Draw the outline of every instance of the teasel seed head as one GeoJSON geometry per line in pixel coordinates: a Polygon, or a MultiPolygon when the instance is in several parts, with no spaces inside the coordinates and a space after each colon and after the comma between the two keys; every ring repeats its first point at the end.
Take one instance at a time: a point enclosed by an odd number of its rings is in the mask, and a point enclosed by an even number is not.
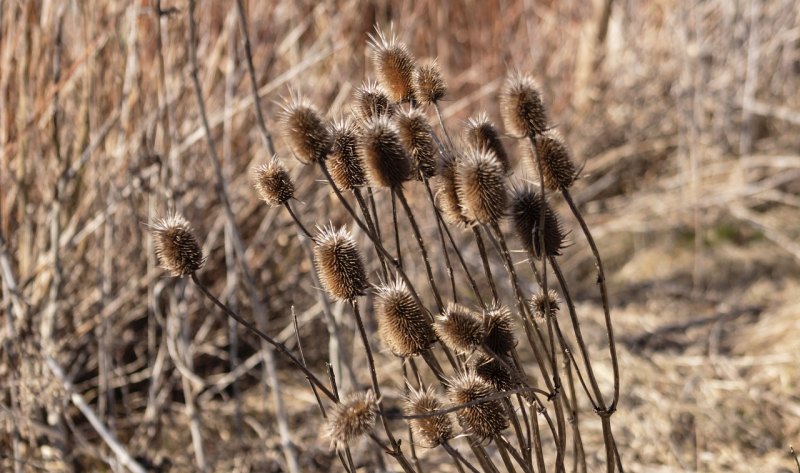
{"type": "Polygon", "coordinates": [[[469,146],[478,149],[487,149],[493,152],[502,165],[505,173],[508,174],[511,170],[511,164],[507,153],[500,139],[499,133],[494,124],[489,119],[484,111],[481,114],[468,120],[465,130],[466,141],[469,146]]]}
{"type": "MultiPolygon", "coordinates": [[[[515,380],[513,375],[508,370],[500,361],[484,354],[480,354],[474,357],[472,364],[474,370],[477,376],[490,383],[497,391],[501,392],[514,389],[518,384],[515,380]]],[[[511,366],[511,360],[507,358],[503,358],[507,365],[511,366]]]]}
{"type": "Polygon", "coordinates": [[[439,163],[438,177],[438,181],[436,186],[437,192],[436,196],[443,216],[447,222],[453,225],[464,227],[472,225],[474,222],[468,219],[463,213],[456,186],[456,169],[457,161],[452,152],[448,151],[443,156],[439,163]]]}
{"type": "Polygon", "coordinates": [[[500,107],[506,129],[511,135],[534,137],[547,131],[547,113],[537,84],[529,75],[515,74],[507,79],[500,96],[500,107]]]}
{"type": "Polygon", "coordinates": [[[340,450],[346,447],[349,442],[357,438],[370,433],[374,427],[378,414],[378,408],[377,401],[373,392],[367,391],[351,393],[329,411],[325,434],[331,439],[331,447],[340,450]]]}
{"type": "Polygon", "coordinates": [[[411,176],[411,164],[404,148],[400,140],[399,132],[396,126],[385,116],[378,116],[373,118],[365,124],[361,141],[360,151],[370,184],[376,187],[384,187],[395,188],[400,186],[411,176]]]}
{"type": "Polygon", "coordinates": [[[164,218],[157,219],[149,225],[154,239],[156,256],[161,267],[167,271],[174,277],[181,277],[189,275],[201,268],[205,261],[201,247],[194,235],[189,222],[182,216],[176,213],[170,213],[164,218]]]}
{"type": "MultiPolygon", "coordinates": [[[[531,307],[533,308],[535,321],[541,323],[545,321],[547,312],[546,307],[544,293],[540,291],[531,297],[531,307]]],[[[550,289],[548,292],[549,313],[550,317],[555,317],[560,309],[558,295],[555,290],[550,289]]]]}
{"type": "Polygon", "coordinates": [[[264,201],[270,206],[281,206],[294,197],[295,187],[288,172],[275,155],[269,162],[255,167],[251,171],[251,181],[260,199],[264,201]]]}
{"type": "MultiPolygon", "coordinates": [[[[409,423],[421,446],[428,448],[433,448],[445,442],[453,437],[453,426],[450,417],[446,414],[429,417],[409,419],[409,423]]],[[[437,396],[434,387],[430,386],[426,389],[410,390],[403,407],[405,415],[421,415],[437,411],[445,407],[437,396]]]]}
{"type": "Polygon", "coordinates": [[[431,128],[424,114],[419,109],[413,108],[408,111],[401,111],[396,117],[396,121],[398,128],[401,141],[405,147],[416,166],[419,173],[426,178],[431,178],[436,174],[437,168],[437,148],[434,142],[431,128]]]}
{"type": "Polygon", "coordinates": [[[414,95],[418,103],[425,104],[434,104],[443,98],[447,91],[446,85],[438,63],[435,59],[422,64],[413,71],[412,80],[414,95]]]}
{"type": "Polygon", "coordinates": [[[372,50],[372,61],[379,81],[387,92],[391,100],[398,103],[413,100],[413,74],[416,67],[416,61],[405,44],[397,40],[393,34],[389,39],[381,31],[377,31],[377,36],[370,35],[369,44],[372,50]]]}
{"type": "Polygon", "coordinates": [[[498,222],[505,213],[508,199],[503,168],[492,151],[485,149],[469,148],[463,158],[457,162],[455,180],[458,197],[463,213],[469,221],[476,221],[483,224],[493,224],[498,222]]]}
{"type": "Polygon", "coordinates": [[[309,164],[325,160],[331,145],[331,135],[324,119],[308,100],[295,95],[283,108],[280,119],[283,135],[287,141],[292,151],[299,161],[304,164],[309,164]]]}
{"type": "Polygon", "coordinates": [[[355,91],[353,110],[360,122],[364,123],[376,116],[393,116],[395,112],[395,106],[384,89],[376,83],[371,81],[368,81],[355,91]]]}
{"type": "MultiPolygon", "coordinates": [[[[488,400],[469,407],[465,407],[457,411],[457,416],[462,426],[470,433],[482,438],[492,437],[508,427],[508,421],[505,410],[500,400],[488,400]]],[[[477,375],[474,370],[470,369],[457,375],[449,381],[448,393],[451,403],[456,406],[480,399],[497,392],[491,384],[477,375]]]]}
{"type": "Polygon", "coordinates": [[[485,335],[484,344],[495,353],[501,355],[505,354],[513,350],[516,346],[517,342],[514,332],[514,324],[511,315],[511,311],[505,306],[497,302],[495,302],[484,311],[484,318],[483,322],[485,335]]]}
{"type": "Polygon", "coordinates": [[[356,126],[351,118],[334,121],[330,128],[332,139],[332,145],[330,155],[327,162],[328,169],[334,182],[340,189],[350,190],[366,185],[366,175],[359,152],[359,134],[356,126]]]}
{"type": "Polygon", "coordinates": [[[442,343],[449,348],[459,353],[469,353],[482,344],[485,336],[483,324],[476,314],[466,307],[456,303],[450,302],[438,319],[434,325],[434,329],[437,336],[442,343]]]}
{"type": "Polygon", "coordinates": [[[405,283],[400,278],[394,281],[378,287],[376,293],[375,309],[377,317],[379,335],[382,341],[396,356],[405,357],[414,356],[429,348],[435,338],[433,325],[414,299],[405,283]]]}
{"type": "Polygon", "coordinates": [[[337,229],[331,227],[319,228],[314,249],[314,261],[319,278],[323,287],[334,300],[352,300],[363,294],[368,285],[363,259],[351,234],[344,227],[337,229]]]}
{"type": "MultiPolygon", "coordinates": [[[[524,249],[536,258],[541,258],[541,249],[540,236],[541,196],[526,185],[520,185],[513,190],[511,208],[511,214],[514,230],[524,249]]],[[[545,254],[549,256],[559,256],[564,247],[565,235],[562,225],[556,213],[545,203],[546,207],[544,219],[544,232],[545,254]]]]}
{"type": "MultiPolygon", "coordinates": [[[[577,178],[578,171],[571,158],[569,150],[559,132],[555,130],[550,130],[536,137],[536,154],[542,165],[542,175],[545,187],[551,190],[556,191],[563,189],[567,189],[574,183],[577,178]]],[[[533,161],[533,169],[538,173],[538,165],[533,161]]]]}

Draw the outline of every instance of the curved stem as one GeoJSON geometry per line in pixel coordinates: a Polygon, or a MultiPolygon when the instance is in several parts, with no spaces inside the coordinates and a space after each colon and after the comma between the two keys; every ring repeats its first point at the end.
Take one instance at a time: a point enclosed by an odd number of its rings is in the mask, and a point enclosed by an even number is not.
{"type": "Polygon", "coordinates": [[[496,302],[500,300],[499,294],[493,278],[489,261],[485,246],[478,227],[473,226],[472,229],[475,240],[478,247],[479,253],[483,264],[484,272],[489,283],[493,298],[496,302]]]}
{"type": "Polygon", "coordinates": [[[306,227],[305,227],[296,214],[293,210],[289,202],[287,201],[284,206],[298,227],[306,237],[308,237],[311,241],[316,243],[316,240],[306,227]]]}

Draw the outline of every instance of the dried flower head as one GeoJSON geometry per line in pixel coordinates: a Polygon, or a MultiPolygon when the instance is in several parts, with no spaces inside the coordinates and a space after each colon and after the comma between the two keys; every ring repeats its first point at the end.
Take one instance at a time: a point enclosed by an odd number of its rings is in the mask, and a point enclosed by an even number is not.
{"type": "Polygon", "coordinates": [[[397,356],[405,357],[414,356],[427,349],[435,339],[432,322],[425,315],[413,297],[405,283],[400,278],[394,281],[378,287],[376,293],[375,309],[377,317],[379,335],[383,343],[397,356]]]}
{"type": "Polygon", "coordinates": [[[516,345],[517,341],[514,332],[514,325],[511,315],[511,311],[505,306],[498,302],[496,302],[487,308],[484,312],[483,322],[485,335],[484,344],[495,353],[502,355],[512,351],[516,345]]]}
{"type": "MultiPolygon", "coordinates": [[[[450,417],[445,414],[409,420],[409,424],[419,440],[421,446],[428,448],[433,448],[452,438],[453,434],[453,426],[450,417]]],[[[410,390],[403,407],[405,415],[424,415],[444,408],[433,387],[429,385],[428,389],[410,390]]]]}
{"type": "Polygon", "coordinates": [[[366,176],[359,153],[359,141],[358,130],[352,119],[335,120],[331,126],[332,146],[327,165],[332,178],[337,187],[344,190],[350,190],[366,185],[366,176]]]}
{"type": "Polygon", "coordinates": [[[435,103],[442,99],[447,91],[446,85],[438,63],[435,59],[422,64],[413,71],[412,80],[414,95],[418,103],[424,104],[435,103]]]}
{"type": "Polygon", "coordinates": [[[304,164],[308,164],[325,160],[331,145],[331,136],[325,121],[309,101],[298,96],[294,96],[283,108],[280,119],[283,134],[296,158],[304,164]]]}
{"type": "MultiPolygon", "coordinates": [[[[512,195],[511,214],[514,230],[525,250],[537,258],[541,257],[540,227],[541,207],[541,196],[526,185],[520,185],[515,188],[512,195]]],[[[545,252],[547,256],[559,256],[564,245],[565,235],[562,225],[555,213],[545,201],[546,208],[544,218],[544,234],[545,252]]]]}
{"type": "Polygon", "coordinates": [[[178,277],[187,276],[200,269],[205,261],[199,244],[188,221],[182,216],[176,213],[170,213],[164,218],[157,219],[149,225],[154,239],[156,255],[161,267],[169,272],[171,276],[178,277]]]}
{"type": "Polygon", "coordinates": [[[437,168],[437,149],[434,142],[431,128],[424,114],[418,108],[413,108],[408,111],[401,111],[396,118],[400,138],[405,148],[415,164],[418,173],[426,178],[430,178],[436,174],[437,168]]]}
{"type": "Polygon", "coordinates": [[[547,119],[546,110],[537,83],[529,75],[514,74],[508,78],[501,92],[500,101],[501,112],[507,131],[513,135],[535,137],[547,130],[547,119]]]}
{"type": "Polygon", "coordinates": [[[531,306],[534,312],[534,319],[540,323],[546,320],[546,314],[549,314],[551,318],[556,316],[560,308],[558,295],[555,290],[550,289],[548,292],[548,298],[545,300],[544,293],[540,291],[531,297],[531,306]],[[549,307],[549,313],[548,311],[548,305],[549,307]]]}
{"type": "Polygon", "coordinates": [[[295,187],[288,172],[275,155],[269,162],[255,167],[251,171],[251,178],[252,184],[261,200],[265,201],[269,206],[281,206],[294,197],[295,187]]]}
{"type": "Polygon", "coordinates": [[[400,140],[399,133],[396,126],[385,116],[379,116],[373,118],[364,125],[364,130],[361,142],[361,154],[370,184],[376,187],[388,187],[393,188],[398,187],[409,178],[411,171],[411,164],[400,140]]]}
{"type": "Polygon", "coordinates": [[[507,358],[504,359],[505,365],[498,360],[484,354],[480,354],[473,358],[472,366],[477,376],[490,383],[496,390],[501,392],[513,389],[518,385],[513,374],[506,368],[511,365],[511,360],[507,358]]]}
{"type": "MultiPolygon", "coordinates": [[[[563,189],[567,189],[574,183],[577,178],[578,171],[571,158],[570,153],[561,135],[555,130],[550,130],[541,135],[536,137],[536,154],[541,161],[542,167],[542,175],[545,187],[551,190],[556,191],[563,189]]],[[[538,167],[534,161],[533,168],[538,174],[538,167]]]]}
{"type": "Polygon", "coordinates": [[[384,115],[390,117],[394,114],[395,106],[392,102],[384,89],[376,83],[371,81],[368,81],[360,87],[356,89],[354,96],[353,112],[363,124],[376,116],[380,116],[384,115]]]}
{"type": "Polygon", "coordinates": [[[469,148],[463,158],[457,162],[455,180],[459,201],[464,215],[470,220],[485,224],[493,224],[498,222],[505,212],[507,204],[507,194],[503,167],[491,151],[484,149],[469,148]]]}
{"type": "Polygon", "coordinates": [[[482,344],[485,336],[484,328],[482,322],[476,314],[466,307],[456,303],[450,302],[438,319],[434,325],[434,329],[437,336],[448,348],[460,353],[469,353],[482,344]]]}
{"type": "Polygon", "coordinates": [[[351,393],[329,411],[325,434],[331,441],[331,448],[342,449],[346,447],[349,442],[372,431],[378,415],[378,406],[374,393],[370,390],[368,391],[351,393]]]}
{"type": "MultiPolygon", "coordinates": [[[[483,438],[492,437],[508,427],[509,423],[502,403],[498,400],[488,400],[469,407],[465,407],[457,411],[457,416],[462,426],[472,434],[483,438]]],[[[448,392],[451,403],[457,406],[481,399],[496,392],[493,386],[487,381],[477,375],[474,370],[468,370],[457,375],[449,381],[449,387],[448,392]]]]}
{"type": "Polygon", "coordinates": [[[334,300],[351,300],[363,294],[368,285],[367,277],[361,255],[354,240],[349,232],[343,227],[336,230],[332,226],[318,229],[314,251],[314,261],[318,275],[323,287],[334,300]]]}
{"type": "Polygon", "coordinates": [[[499,133],[494,124],[489,119],[485,112],[481,112],[477,117],[470,118],[466,124],[465,133],[466,141],[469,146],[478,149],[487,149],[493,152],[502,165],[505,173],[508,174],[511,170],[511,164],[507,153],[500,139],[499,133]]]}
{"type": "Polygon", "coordinates": [[[377,31],[377,35],[370,35],[369,45],[372,50],[372,61],[379,81],[386,91],[393,102],[404,102],[413,99],[413,73],[417,63],[405,44],[401,42],[393,35],[387,38],[382,31],[377,31]]]}
{"type": "Polygon", "coordinates": [[[454,155],[450,152],[446,152],[440,161],[439,166],[437,189],[437,198],[444,218],[450,224],[463,227],[471,225],[473,222],[462,213],[462,209],[456,186],[456,171],[457,161],[454,155]]]}

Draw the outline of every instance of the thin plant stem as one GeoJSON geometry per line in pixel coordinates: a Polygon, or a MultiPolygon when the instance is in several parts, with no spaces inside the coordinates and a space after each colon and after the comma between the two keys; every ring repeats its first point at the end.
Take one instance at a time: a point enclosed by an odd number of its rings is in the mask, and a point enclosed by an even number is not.
{"type": "Polygon", "coordinates": [[[498,434],[493,437],[498,451],[508,473],[516,473],[516,470],[513,465],[509,456],[508,451],[505,444],[500,440],[500,435],[498,434]]]}
{"type": "Polygon", "coordinates": [[[460,472],[463,472],[461,465],[465,465],[472,473],[480,473],[471,463],[464,458],[462,454],[455,449],[447,442],[443,442],[442,446],[456,461],[456,465],[460,472]]]}
{"type": "Polygon", "coordinates": [[[474,226],[473,225],[472,230],[479,252],[483,264],[484,272],[489,283],[493,298],[496,302],[500,300],[499,294],[492,275],[491,268],[485,246],[478,227],[474,226]]]}
{"type": "Polygon", "coordinates": [[[520,456],[519,451],[518,453],[509,442],[502,435],[498,434],[495,438],[496,441],[506,449],[511,456],[520,466],[526,473],[532,473],[532,466],[529,466],[526,460],[520,456]]]}
{"type": "Polygon", "coordinates": [[[303,234],[312,241],[316,243],[316,240],[306,227],[303,224],[296,214],[293,210],[289,202],[285,202],[284,206],[289,214],[303,234]]]}
{"type": "Polygon", "coordinates": [[[429,201],[436,217],[436,223],[445,264],[451,284],[453,302],[458,302],[456,283],[453,269],[447,249],[443,228],[444,222],[442,221],[441,214],[438,208],[435,204],[431,187],[428,178],[421,174],[420,174],[429,199],[429,201]]]}
{"type": "Polygon", "coordinates": [[[397,215],[396,198],[396,193],[392,190],[391,197],[392,216],[393,224],[393,230],[394,234],[396,251],[397,255],[397,259],[400,265],[403,266],[403,262],[401,248],[399,232],[399,228],[397,215]]]}
{"type": "MultiPolygon", "coordinates": [[[[363,196],[358,188],[354,188],[352,191],[355,197],[367,225],[374,234],[380,235],[377,226],[372,217],[367,204],[363,196]]],[[[388,267],[382,254],[376,250],[384,279],[388,279],[388,267]]]]}

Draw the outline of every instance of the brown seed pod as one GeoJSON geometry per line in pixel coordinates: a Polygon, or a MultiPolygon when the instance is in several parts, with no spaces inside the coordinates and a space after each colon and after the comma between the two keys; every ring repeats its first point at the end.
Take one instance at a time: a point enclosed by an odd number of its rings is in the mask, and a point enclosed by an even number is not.
{"type": "Polygon", "coordinates": [[[201,248],[188,221],[178,213],[170,213],[165,218],[157,219],[149,226],[154,239],[156,256],[161,267],[167,271],[174,277],[181,277],[189,275],[201,268],[205,261],[201,248]]]}
{"type": "MultiPolygon", "coordinates": [[[[499,361],[491,357],[484,354],[480,354],[474,357],[472,364],[474,370],[477,376],[490,383],[496,390],[501,392],[513,389],[518,385],[514,378],[505,365],[499,361]]],[[[511,360],[507,358],[503,358],[507,365],[511,366],[511,360]]]]}
{"type": "Polygon", "coordinates": [[[269,162],[255,167],[251,170],[251,178],[252,184],[261,200],[265,201],[269,206],[281,206],[293,198],[295,190],[294,184],[287,170],[277,158],[274,156],[269,162]]]}
{"type": "MultiPolygon", "coordinates": [[[[457,416],[462,426],[470,433],[482,438],[492,437],[508,427],[509,423],[502,403],[498,400],[489,400],[469,407],[465,407],[457,411],[457,416]]],[[[451,403],[457,406],[481,399],[496,392],[491,384],[477,375],[473,369],[458,374],[450,380],[448,392],[451,403]]]]}
{"type": "Polygon", "coordinates": [[[331,144],[331,136],[328,128],[323,118],[308,101],[300,97],[293,97],[291,101],[284,105],[280,117],[282,132],[296,158],[303,164],[309,164],[324,160],[329,152],[331,144]]]}
{"type": "Polygon", "coordinates": [[[422,64],[413,71],[412,80],[414,95],[418,103],[426,104],[435,103],[444,97],[447,91],[446,85],[442,75],[441,70],[436,60],[432,60],[422,64]]]}
{"type": "Polygon", "coordinates": [[[469,148],[467,152],[462,159],[458,161],[456,168],[455,183],[459,201],[464,215],[470,220],[485,224],[493,224],[498,222],[505,212],[508,199],[503,168],[492,151],[484,149],[469,148]]]}
{"type": "MultiPolygon", "coordinates": [[[[556,191],[563,189],[567,189],[574,183],[577,178],[578,171],[570,156],[570,153],[561,135],[555,130],[550,130],[536,137],[536,154],[541,161],[542,165],[542,174],[545,187],[551,190],[556,191]]],[[[538,174],[538,167],[534,161],[533,168],[538,174]]]]}
{"type": "Polygon", "coordinates": [[[398,41],[393,34],[389,39],[381,31],[377,31],[377,36],[370,35],[369,45],[372,50],[372,60],[379,82],[385,89],[393,102],[404,102],[413,99],[413,87],[412,80],[416,64],[415,60],[404,43],[398,41]]]}
{"type": "Polygon", "coordinates": [[[365,124],[360,146],[360,151],[370,184],[376,187],[388,187],[393,188],[401,186],[411,175],[411,163],[400,140],[399,133],[396,126],[385,116],[379,116],[373,118],[365,124]]]}
{"type": "MultiPolygon", "coordinates": [[[[536,258],[541,258],[541,249],[540,236],[541,196],[526,185],[520,185],[515,188],[512,195],[511,214],[514,230],[524,249],[536,258]]],[[[555,212],[545,202],[546,206],[544,225],[544,239],[546,255],[555,257],[561,255],[561,251],[564,247],[565,235],[561,222],[555,212]]]]}
{"type": "Polygon", "coordinates": [[[482,322],[477,315],[467,308],[459,304],[450,302],[438,319],[434,325],[434,329],[437,336],[447,347],[459,353],[469,353],[482,344],[485,336],[484,328],[482,322]]]}
{"type": "Polygon", "coordinates": [[[323,287],[334,300],[352,300],[363,294],[368,286],[368,282],[363,260],[354,240],[349,232],[343,227],[337,230],[332,227],[319,228],[314,249],[314,261],[318,275],[323,287]]]}
{"type": "MultiPolygon", "coordinates": [[[[409,423],[421,446],[428,448],[433,448],[445,442],[453,437],[453,426],[449,415],[444,414],[425,418],[409,419],[409,423]]],[[[403,407],[405,415],[424,415],[441,409],[445,407],[437,396],[434,388],[430,386],[426,389],[410,390],[403,407]]]]}
{"type": "MultiPolygon", "coordinates": [[[[534,318],[536,322],[541,323],[546,320],[545,314],[548,314],[546,307],[544,293],[540,291],[532,296],[530,302],[534,312],[534,318]]],[[[550,289],[548,292],[549,300],[549,314],[552,318],[556,316],[560,308],[558,295],[555,290],[550,289]]]]}
{"type": "Polygon", "coordinates": [[[431,128],[424,114],[419,109],[413,108],[408,111],[401,111],[396,117],[396,121],[398,128],[401,141],[405,147],[416,166],[417,172],[426,178],[430,178],[436,174],[437,168],[437,149],[434,142],[431,128]]]}
{"type": "Polygon", "coordinates": [[[473,117],[468,120],[465,129],[465,136],[467,144],[471,147],[477,149],[487,149],[493,152],[502,165],[505,173],[508,174],[511,170],[511,164],[507,153],[500,139],[499,133],[496,127],[489,119],[485,112],[481,112],[477,117],[473,117]]]}
{"type": "Polygon", "coordinates": [[[438,181],[436,185],[437,192],[436,196],[443,216],[448,223],[461,227],[472,225],[474,222],[468,219],[462,212],[456,186],[456,159],[453,154],[447,151],[439,162],[438,181]]]}
{"type": "Polygon", "coordinates": [[[359,153],[359,141],[358,130],[352,119],[347,118],[332,123],[330,130],[332,138],[332,146],[327,165],[332,178],[337,187],[344,190],[351,190],[366,185],[366,176],[359,153]]]}
{"type": "Polygon", "coordinates": [[[547,113],[537,84],[529,75],[514,74],[508,78],[501,92],[500,101],[501,112],[506,129],[511,135],[535,137],[547,130],[547,113]]]}
{"type": "Polygon", "coordinates": [[[395,111],[395,106],[391,101],[385,90],[375,82],[368,81],[355,91],[354,98],[353,111],[362,124],[376,116],[385,115],[391,117],[395,111]]]}
{"type": "Polygon", "coordinates": [[[329,412],[325,431],[325,435],[331,440],[331,448],[342,449],[346,447],[349,442],[357,438],[368,434],[372,431],[378,415],[378,406],[374,393],[370,390],[363,392],[354,392],[349,394],[339,403],[333,406],[329,412]]]}
{"type": "Polygon", "coordinates": [[[415,356],[428,348],[435,339],[432,322],[428,319],[412,296],[406,284],[402,280],[398,279],[393,282],[378,287],[376,293],[375,310],[377,317],[379,335],[383,343],[397,356],[404,357],[415,356]]]}
{"type": "Polygon", "coordinates": [[[511,315],[511,311],[505,306],[497,302],[495,302],[484,311],[484,319],[483,321],[485,334],[484,344],[496,354],[503,355],[513,350],[517,342],[514,332],[514,325],[511,315]]]}

